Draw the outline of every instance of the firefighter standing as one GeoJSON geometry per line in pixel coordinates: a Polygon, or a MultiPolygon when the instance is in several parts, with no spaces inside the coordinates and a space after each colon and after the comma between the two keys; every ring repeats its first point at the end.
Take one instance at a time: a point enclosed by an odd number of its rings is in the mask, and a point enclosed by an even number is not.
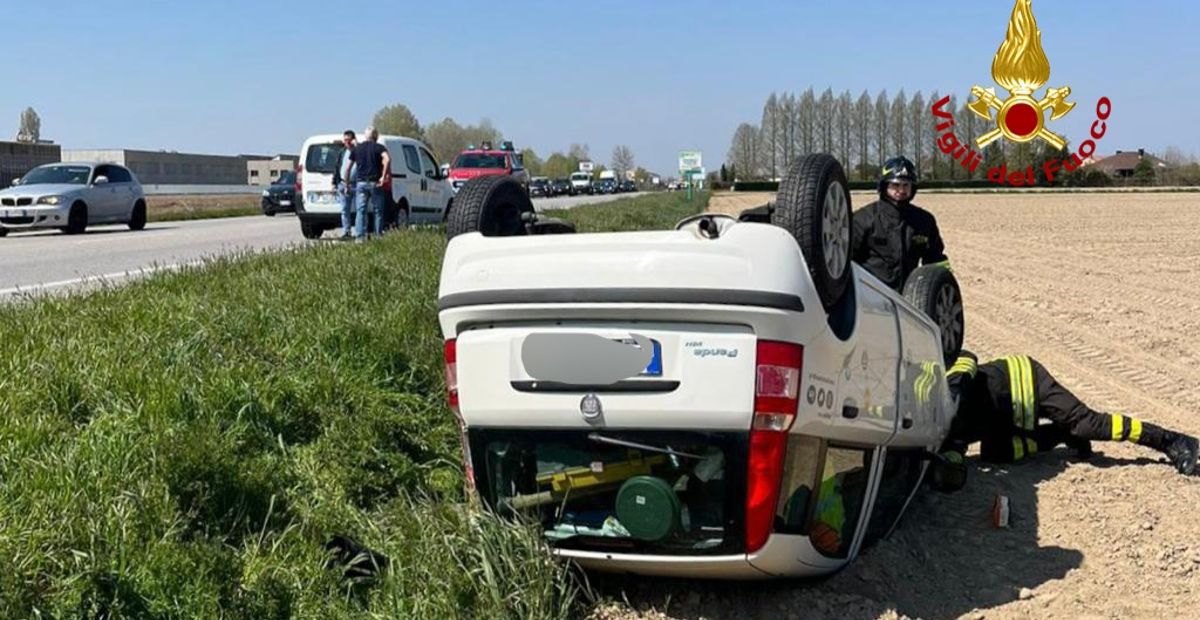
{"type": "Polygon", "coordinates": [[[1179,473],[1189,475],[1196,473],[1200,442],[1194,437],[1168,430],[1123,414],[1098,412],[1090,408],[1059,383],[1040,363],[1028,356],[1007,356],[981,365],[971,352],[964,351],[946,375],[949,387],[961,400],[942,454],[960,461],[970,443],[980,442],[982,461],[1012,463],[1064,443],[1084,458],[1091,456],[1091,441],[1126,441],[1149,447],[1165,454],[1179,473]],[[1049,424],[1039,424],[1039,419],[1049,420],[1049,424]]]}
{"type": "Polygon", "coordinates": [[[914,163],[903,157],[895,157],[887,160],[877,187],[880,199],[855,212],[852,221],[852,239],[851,258],[894,290],[901,291],[909,274],[920,265],[938,264],[949,265],[935,216],[910,202],[917,192],[918,177],[914,163]]]}

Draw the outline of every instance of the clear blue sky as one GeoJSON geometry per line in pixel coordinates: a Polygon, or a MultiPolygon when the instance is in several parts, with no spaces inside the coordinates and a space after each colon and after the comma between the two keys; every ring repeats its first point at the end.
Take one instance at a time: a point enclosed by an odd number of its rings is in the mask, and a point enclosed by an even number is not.
{"type": "MultiPolygon", "coordinates": [[[[424,125],[450,115],[463,123],[488,118],[520,147],[530,146],[543,156],[576,142],[587,143],[595,160],[607,164],[615,144],[631,145],[640,165],[670,175],[680,149],[701,148],[710,171],[723,162],[734,129],[742,121],[758,122],[765,97],[772,91],[835,90],[954,92],[964,101],[972,84],[991,85],[990,65],[1012,8],[1012,0],[729,1],[520,2],[460,0],[449,2],[229,2],[42,2],[3,0],[6,85],[0,89],[0,140],[14,137],[23,107],[33,105],[43,119],[43,136],[70,148],[142,148],[225,154],[295,152],[307,134],[363,127],[378,108],[397,101],[408,105],[424,125]]],[[[1076,142],[1083,139],[1096,99],[1107,94],[1114,102],[1114,113],[1100,153],[1144,147],[1158,151],[1172,144],[1199,155],[1200,60],[1200,2],[1183,1],[1034,0],[1034,8],[1052,66],[1051,85],[1070,84],[1078,107],[1052,127],[1076,142]]]]}

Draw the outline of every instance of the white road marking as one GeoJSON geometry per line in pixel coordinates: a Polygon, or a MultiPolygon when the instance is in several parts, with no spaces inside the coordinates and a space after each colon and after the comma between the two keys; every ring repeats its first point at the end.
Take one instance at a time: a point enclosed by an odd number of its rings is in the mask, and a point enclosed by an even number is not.
{"type": "Polygon", "coordinates": [[[0,295],[11,295],[48,289],[58,288],[74,284],[95,281],[114,280],[182,268],[201,264],[205,261],[187,261],[189,262],[175,263],[166,265],[145,267],[107,274],[93,275],[51,282],[0,289],[0,295]]]}

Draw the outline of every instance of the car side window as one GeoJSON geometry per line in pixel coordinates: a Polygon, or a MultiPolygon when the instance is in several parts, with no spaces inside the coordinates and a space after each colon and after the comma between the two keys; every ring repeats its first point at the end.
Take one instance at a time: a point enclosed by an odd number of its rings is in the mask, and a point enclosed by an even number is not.
{"type": "Polygon", "coordinates": [[[412,172],[416,174],[420,174],[421,170],[419,158],[416,148],[414,146],[405,144],[403,148],[404,155],[407,168],[412,172]]]}
{"type": "Polygon", "coordinates": [[[897,450],[889,449],[884,459],[879,487],[865,534],[864,546],[872,544],[886,535],[902,512],[909,498],[920,480],[923,466],[922,452],[918,450],[897,450]]]}
{"type": "Polygon", "coordinates": [[[109,175],[109,166],[105,165],[95,167],[91,180],[92,183],[95,183],[98,178],[102,176],[106,176],[111,183],[112,179],[109,175]]]}
{"type": "Polygon", "coordinates": [[[871,453],[864,449],[827,445],[817,484],[815,504],[811,508],[812,514],[808,531],[809,539],[818,552],[830,558],[846,558],[856,533],[859,519],[865,501],[871,466],[871,453]]]}
{"type": "Polygon", "coordinates": [[[133,182],[129,172],[124,168],[117,166],[109,166],[108,169],[109,179],[111,183],[128,183],[133,182]]]}
{"type": "Polygon", "coordinates": [[[429,152],[425,149],[421,147],[420,152],[420,158],[423,168],[423,172],[426,177],[433,178],[437,177],[439,169],[437,162],[429,152]]]}
{"type": "Polygon", "coordinates": [[[511,169],[515,171],[523,169],[522,160],[520,156],[516,154],[512,154],[510,157],[511,165],[511,169]]]}

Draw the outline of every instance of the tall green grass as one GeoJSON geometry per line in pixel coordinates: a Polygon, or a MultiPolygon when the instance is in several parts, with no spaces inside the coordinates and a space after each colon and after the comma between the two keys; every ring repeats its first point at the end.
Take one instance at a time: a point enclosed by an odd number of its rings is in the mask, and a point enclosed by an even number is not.
{"type": "MultiPolygon", "coordinates": [[[[272,254],[238,255],[74,297],[43,297],[0,306],[0,553],[0,618],[565,618],[579,616],[581,587],[563,564],[552,561],[537,533],[464,508],[459,446],[452,417],[446,409],[436,297],[444,237],[440,228],[401,232],[367,244],[315,244],[272,254]],[[350,584],[328,565],[323,543],[338,534],[350,536],[393,561],[369,584],[350,584]]],[[[645,227],[665,228],[703,207],[703,194],[691,202],[665,194],[563,212],[584,231],[645,227]]]]}

